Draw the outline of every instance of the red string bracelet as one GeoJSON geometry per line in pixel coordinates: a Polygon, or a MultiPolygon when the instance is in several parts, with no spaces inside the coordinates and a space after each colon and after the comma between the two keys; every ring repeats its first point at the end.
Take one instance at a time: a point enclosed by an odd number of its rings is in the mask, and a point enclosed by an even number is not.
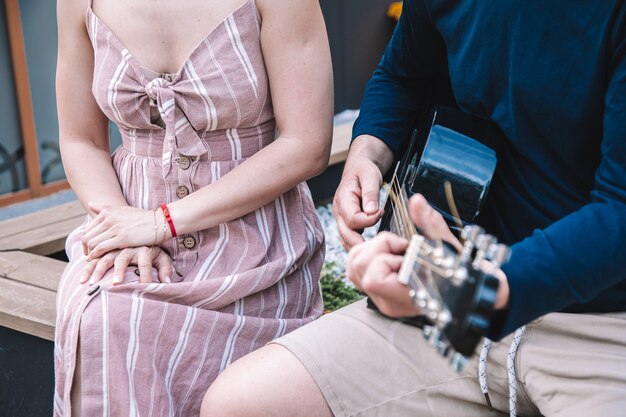
{"type": "Polygon", "coordinates": [[[160,205],[160,207],[163,213],[165,219],[169,227],[171,234],[173,238],[177,237],[177,233],[173,222],[168,209],[167,205],[164,203],[160,205]]]}

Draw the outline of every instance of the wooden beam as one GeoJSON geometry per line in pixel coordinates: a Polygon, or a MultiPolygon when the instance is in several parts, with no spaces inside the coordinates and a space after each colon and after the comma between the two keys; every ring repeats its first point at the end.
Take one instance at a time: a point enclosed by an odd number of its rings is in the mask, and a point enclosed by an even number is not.
{"type": "MultiPolygon", "coordinates": [[[[22,202],[29,200],[33,198],[30,189],[26,189],[17,192],[0,195],[0,208],[6,206],[17,203],[22,202]]],[[[65,180],[58,181],[43,185],[41,189],[41,196],[45,196],[69,189],[70,187],[69,183],[65,180]]]]}
{"type": "Polygon", "coordinates": [[[19,252],[0,253],[0,326],[5,327],[53,341],[54,340],[56,313],[56,292],[60,278],[66,266],[64,262],[40,256],[19,252]]]}
{"type": "Polygon", "coordinates": [[[43,185],[41,189],[41,196],[45,196],[56,193],[60,191],[66,190],[70,188],[70,186],[67,180],[58,180],[60,181],[51,182],[43,185]]]}
{"type": "Polygon", "coordinates": [[[22,24],[19,7],[19,0],[5,0],[5,4],[9,41],[19,116],[25,155],[25,162],[27,173],[27,179],[32,198],[41,196],[42,181],[38,146],[32,102],[22,24]]]}
{"type": "Polygon", "coordinates": [[[32,198],[30,190],[26,189],[27,190],[22,190],[17,192],[0,195],[0,207],[21,202],[28,200],[32,198]]]}

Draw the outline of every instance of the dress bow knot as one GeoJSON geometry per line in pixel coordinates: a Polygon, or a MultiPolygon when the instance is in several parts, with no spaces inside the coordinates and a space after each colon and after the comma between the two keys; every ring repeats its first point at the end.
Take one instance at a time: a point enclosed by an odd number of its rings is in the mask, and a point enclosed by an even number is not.
{"type": "Polygon", "coordinates": [[[207,148],[189,121],[187,116],[177,103],[177,94],[171,82],[163,78],[159,77],[152,80],[145,85],[145,91],[150,101],[150,104],[157,107],[165,128],[165,136],[163,146],[162,164],[163,168],[163,177],[166,178],[171,171],[172,161],[180,155],[193,156],[198,156],[207,152],[207,148]]]}
{"type": "Polygon", "coordinates": [[[148,96],[152,102],[156,102],[157,100],[159,90],[167,87],[168,82],[164,79],[159,77],[152,80],[146,84],[145,89],[148,96]]]}

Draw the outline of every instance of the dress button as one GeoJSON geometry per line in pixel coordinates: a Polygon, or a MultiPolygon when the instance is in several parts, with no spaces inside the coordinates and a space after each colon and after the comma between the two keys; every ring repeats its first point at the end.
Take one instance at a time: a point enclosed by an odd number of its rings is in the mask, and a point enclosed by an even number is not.
{"type": "Polygon", "coordinates": [[[187,249],[193,249],[196,245],[196,239],[192,236],[186,236],[183,240],[183,246],[187,249]]]}
{"type": "Polygon", "coordinates": [[[180,156],[178,160],[178,163],[181,169],[186,170],[190,167],[191,163],[191,158],[187,156],[180,156]]]}
{"type": "Polygon", "coordinates": [[[182,186],[177,187],[176,192],[177,197],[180,199],[181,199],[189,195],[189,189],[185,186],[184,185],[182,186]]]}

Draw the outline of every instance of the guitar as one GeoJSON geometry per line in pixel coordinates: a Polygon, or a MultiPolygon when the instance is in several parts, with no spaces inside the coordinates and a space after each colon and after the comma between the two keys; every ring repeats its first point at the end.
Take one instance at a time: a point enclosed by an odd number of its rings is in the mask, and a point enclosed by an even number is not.
{"type": "MultiPolygon", "coordinates": [[[[459,231],[459,220],[462,225],[475,223],[490,186],[497,164],[497,152],[506,139],[497,125],[490,120],[446,107],[435,107],[414,132],[394,175],[409,197],[416,193],[421,193],[437,211],[441,213],[451,227],[459,231]],[[458,212],[456,216],[449,210],[450,202],[443,186],[447,180],[454,190],[454,200],[458,212]]],[[[388,201],[379,230],[390,230],[393,212],[388,201]]]]}
{"type": "Polygon", "coordinates": [[[409,286],[411,297],[422,313],[417,321],[408,319],[410,323],[422,326],[424,336],[442,355],[449,357],[454,368],[460,371],[490,326],[498,287],[498,280],[483,267],[497,268],[508,260],[510,250],[474,223],[487,194],[497,164],[496,153],[493,149],[504,138],[493,122],[451,109],[435,108],[426,126],[414,133],[404,158],[395,173],[391,185],[387,187],[388,197],[379,231],[386,230],[401,235],[410,241],[397,280],[409,286]],[[452,229],[458,232],[464,249],[460,252],[445,242],[430,240],[421,235],[411,221],[407,208],[409,196],[417,192],[422,193],[432,206],[442,214],[452,229]]]}

